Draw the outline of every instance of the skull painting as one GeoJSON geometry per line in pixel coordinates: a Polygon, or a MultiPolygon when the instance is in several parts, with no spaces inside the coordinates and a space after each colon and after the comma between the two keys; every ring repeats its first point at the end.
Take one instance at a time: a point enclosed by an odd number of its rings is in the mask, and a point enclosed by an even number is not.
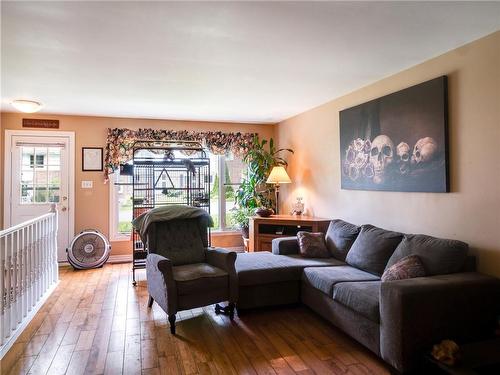
{"type": "Polygon", "coordinates": [[[410,169],[410,147],[407,143],[403,142],[400,142],[396,148],[397,160],[398,165],[399,163],[399,169],[401,174],[405,174],[409,173],[410,169]]]}
{"type": "Polygon", "coordinates": [[[370,155],[370,161],[374,168],[374,172],[373,183],[380,184],[384,182],[384,174],[386,170],[392,164],[394,155],[394,145],[392,141],[388,136],[384,135],[379,135],[372,141],[370,155]]]}
{"type": "Polygon", "coordinates": [[[437,153],[438,147],[437,142],[433,138],[429,137],[425,137],[418,140],[415,145],[413,150],[413,154],[411,158],[411,164],[417,164],[429,162],[433,160],[437,153]]]}

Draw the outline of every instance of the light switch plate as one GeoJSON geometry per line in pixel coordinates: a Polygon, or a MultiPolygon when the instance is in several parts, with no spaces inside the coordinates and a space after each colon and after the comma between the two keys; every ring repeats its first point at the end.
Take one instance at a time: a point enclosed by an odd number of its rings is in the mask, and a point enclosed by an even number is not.
{"type": "Polygon", "coordinates": [[[82,180],[81,183],[81,187],[84,189],[89,189],[93,188],[93,181],[86,181],[82,180]]]}

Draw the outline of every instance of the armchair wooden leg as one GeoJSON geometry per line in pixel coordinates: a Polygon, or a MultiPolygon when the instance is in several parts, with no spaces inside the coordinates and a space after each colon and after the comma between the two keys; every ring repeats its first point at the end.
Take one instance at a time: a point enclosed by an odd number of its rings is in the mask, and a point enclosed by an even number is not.
{"type": "Polygon", "coordinates": [[[176,315],[174,314],[170,315],[168,315],[168,320],[170,324],[170,332],[175,335],[176,331],[175,332],[175,327],[176,315]]]}
{"type": "Polygon", "coordinates": [[[235,303],[230,303],[228,304],[229,316],[230,320],[233,320],[234,319],[235,307],[235,303]]]}
{"type": "Polygon", "coordinates": [[[148,304],[148,308],[151,308],[153,304],[154,300],[151,295],[149,295],[148,304]]]}

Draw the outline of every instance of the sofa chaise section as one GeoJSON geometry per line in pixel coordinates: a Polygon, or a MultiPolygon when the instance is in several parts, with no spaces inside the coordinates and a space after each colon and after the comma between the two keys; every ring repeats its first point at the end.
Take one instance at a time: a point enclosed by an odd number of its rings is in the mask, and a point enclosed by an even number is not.
{"type": "Polygon", "coordinates": [[[235,266],[239,281],[239,296],[237,306],[239,310],[267,306],[291,304],[300,302],[300,285],[303,269],[307,267],[328,267],[345,265],[345,263],[334,258],[305,258],[295,255],[276,255],[269,252],[262,251],[253,253],[238,253],[235,266]]]}

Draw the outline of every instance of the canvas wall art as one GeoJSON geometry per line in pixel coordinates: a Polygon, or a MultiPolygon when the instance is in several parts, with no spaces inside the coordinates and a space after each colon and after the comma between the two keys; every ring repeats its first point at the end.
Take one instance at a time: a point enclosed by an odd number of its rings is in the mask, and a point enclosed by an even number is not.
{"type": "Polygon", "coordinates": [[[447,77],[443,76],[368,102],[340,112],[341,189],[417,192],[449,192],[447,122],[447,77]]]}

